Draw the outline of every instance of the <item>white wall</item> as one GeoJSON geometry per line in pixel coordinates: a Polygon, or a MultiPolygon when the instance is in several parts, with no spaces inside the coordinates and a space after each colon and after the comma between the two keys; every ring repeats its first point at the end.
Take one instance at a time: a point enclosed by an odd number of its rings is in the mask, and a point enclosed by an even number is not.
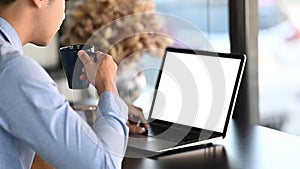
{"type": "Polygon", "coordinates": [[[34,59],[42,66],[45,68],[52,68],[58,66],[59,62],[59,51],[58,35],[56,35],[51,42],[49,46],[45,47],[39,47],[35,45],[31,44],[28,44],[23,47],[24,53],[26,56],[30,56],[34,59]]]}

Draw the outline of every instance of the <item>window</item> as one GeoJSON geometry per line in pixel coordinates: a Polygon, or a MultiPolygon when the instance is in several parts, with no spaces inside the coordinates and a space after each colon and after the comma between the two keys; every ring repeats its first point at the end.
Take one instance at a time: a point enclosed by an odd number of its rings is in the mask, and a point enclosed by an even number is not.
{"type": "Polygon", "coordinates": [[[296,135],[300,135],[299,120],[300,122],[300,108],[299,104],[300,100],[300,69],[299,65],[300,61],[300,38],[299,27],[297,27],[297,22],[300,15],[299,11],[300,3],[299,1],[286,1],[264,0],[260,0],[259,16],[260,26],[258,47],[259,49],[258,63],[259,69],[259,95],[260,99],[259,104],[261,124],[296,135]]]}
{"type": "MultiPolygon", "coordinates": [[[[158,16],[161,16],[165,24],[168,33],[175,42],[172,46],[183,47],[195,49],[208,50],[222,52],[230,52],[229,29],[229,13],[228,0],[191,0],[187,1],[177,0],[154,0],[155,6],[155,11],[158,12],[158,16]]],[[[157,76],[160,65],[160,60],[149,57],[143,57],[141,64],[146,68],[144,72],[147,80],[147,86],[146,88],[134,103],[138,106],[142,107],[147,117],[147,113],[150,109],[152,101],[152,94],[154,90],[157,76]]]]}
{"type": "Polygon", "coordinates": [[[183,38],[184,42],[179,43],[181,39],[177,39],[176,45],[181,46],[185,46],[205,50],[212,50],[220,52],[230,52],[229,31],[229,15],[228,0],[192,0],[188,1],[172,0],[165,1],[155,0],[156,11],[169,14],[173,16],[171,21],[167,20],[167,24],[171,33],[172,34],[183,38]],[[205,40],[210,44],[201,45],[205,39],[199,40],[204,37],[208,39],[205,40]]]}

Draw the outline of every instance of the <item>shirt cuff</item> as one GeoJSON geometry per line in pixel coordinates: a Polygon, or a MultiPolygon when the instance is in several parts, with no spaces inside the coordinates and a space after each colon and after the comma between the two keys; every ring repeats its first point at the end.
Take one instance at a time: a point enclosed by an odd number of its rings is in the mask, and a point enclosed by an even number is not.
{"type": "Polygon", "coordinates": [[[99,111],[102,115],[103,116],[107,115],[111,116],[115,116],[117,117],[121,120],[126,123],[128,119],[128,107],[123,100],[119,97],[115,95],[111,92],[105,91],[100,96],[98,105],[99,111]]]}

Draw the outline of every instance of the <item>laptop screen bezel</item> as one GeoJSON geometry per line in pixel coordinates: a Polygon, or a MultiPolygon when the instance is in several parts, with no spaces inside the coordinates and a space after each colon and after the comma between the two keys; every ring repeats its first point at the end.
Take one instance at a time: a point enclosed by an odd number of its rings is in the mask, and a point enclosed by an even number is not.
{"type": "Polygon", "coordinates": [[[160,82],[161,76],[163,72],[164,65],[166,58],[168,52],[172,52],[188,54],[204,55],[205,56],[218,57],[223,58],[238,59],[240,60],[240,64],[238,70],[237,76],[236,77],[234,86],[228,110],[224,127],[222,133],[216,131],[212,131],[207,129],[193,127],[180,124],[176,124],[176,125],[180,126],[184,128],[191,128],[191,131],[195,131],[199,132],[204,131],[208,131],[214,133],[220,134],[223,138],[226,136],[226,132],[229,124],[230,119],[233,113],[234,107],[238,92],[240,84],[246,61],[246,55],[242,54],[232,53],[226,53],[197,50],[184,48],[180,48],[168,47],[165,51],[161,64],[156,83],[152,102],[149,115],[148,120],[152,122],[157,122],[170,126],[174,125],[174,124],[176,123],[169,122],[163,120],[157,119],[151,117],[156,99],[157,92],[160,82]]]}

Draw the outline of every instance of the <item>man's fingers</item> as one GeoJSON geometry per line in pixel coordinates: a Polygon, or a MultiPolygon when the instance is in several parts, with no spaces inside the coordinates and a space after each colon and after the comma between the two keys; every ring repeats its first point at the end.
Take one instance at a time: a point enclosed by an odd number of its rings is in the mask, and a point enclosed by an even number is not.
{"type": "Polygon", "coordinates": [[[142,123],[147,123],[147,121],[144,116],[142,111],[141,113],[140,111],[139,115],[139,119],[140,119],[142,123]]]}
{"type": "Polygon", "coordinates": [[[142,111],[139,115],[140,125],[141,126],[147,129],[149,128],[148,125],[148,121],[147,121],[142,113],[142,111]]]}
{"type": "Polygon", "coordinates": [[[80,52],[79,50],[77,54],[80,59],[84,65],[85,65],[91,62],[91,59],[89,55],[82,50],[80,50],[80,52]]]}
{"type": "Polygon", "coordinates": [[[142,108],[138,107],[135,106],[131,104],[126,104],[128,105],[129,115],[129,120],[131,124],[136,124],[138,123],[140,127],[145,127],[143,128],[147,129],[149,128],[148,123],[149,122],[145,119],[142,108]],[[134,121],[135,123],[132,122],[134,121]]]}
{"type": "Polygon", "coordinates": [[[140,123],[140,127],[142,127],[148,130],[149,129],[149,125],[148,122],[144,123],[142,123],[144,122],[140,123]]]}
{"type": "Polygon", "coordinates": [[[142,108],[134,106],[134,108],[138,111],[136,113],[140,121],[140,126],[142,126],[146,128],[147,130],[148,128],[148,121],[145,119],[142,108]]]}
{"type": "Polygon", "coordinates": [[[145,128],[139,126],[133,125],[128,125],[129,129],[129,132],[132,133],[140,134],[144,132],[145,132],[145,128]]]}
{"type": "Polygon", "coordinates": [[[86,74],[82,74],[81,76],[80,74],[80,80],[86,80],[87,79],[86,74]]]}

